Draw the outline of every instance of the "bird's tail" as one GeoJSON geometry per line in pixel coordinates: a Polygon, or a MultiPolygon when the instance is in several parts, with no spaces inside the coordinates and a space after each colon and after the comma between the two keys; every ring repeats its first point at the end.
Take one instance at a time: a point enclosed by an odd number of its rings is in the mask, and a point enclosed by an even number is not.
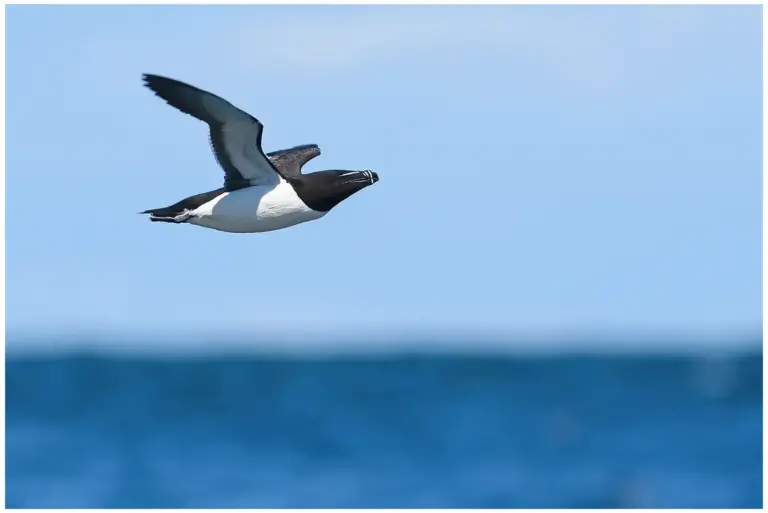
{"type": "Polygon", "coordinates": [[[148,214],[150,221],[155,222],[182,223],[189,217],[186,215],[186,209],[180,209],[175,206],[170,207],[166,207],[146,210],[138,213],[141,214],[148,214]]]}

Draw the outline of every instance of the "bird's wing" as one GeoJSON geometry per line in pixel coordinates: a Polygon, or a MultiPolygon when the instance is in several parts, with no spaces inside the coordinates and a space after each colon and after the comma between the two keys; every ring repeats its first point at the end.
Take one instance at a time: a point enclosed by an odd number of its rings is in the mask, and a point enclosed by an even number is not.
{"type": "Polygon", "coordinates": [[[286,178],[297,178],[301,176],[302,167],[310,160],[320,155],[321,151],[317,144],[307,144],[268,153],[267,155],[282,176],[286,178]]]}
{"type": "Polygon", "coordinates": [[[220,97],[180,81],[152,74],[144,74],[144,85],[169,104],[181,111],[207,123],[210,130],[210,142],[216,159],[225,172],[225,188],[235,189],[250,185],[264,185],[277,184],[280,180],[280,172],[263,151],[262,144],[263,125],[259,120],[220,97]]]}

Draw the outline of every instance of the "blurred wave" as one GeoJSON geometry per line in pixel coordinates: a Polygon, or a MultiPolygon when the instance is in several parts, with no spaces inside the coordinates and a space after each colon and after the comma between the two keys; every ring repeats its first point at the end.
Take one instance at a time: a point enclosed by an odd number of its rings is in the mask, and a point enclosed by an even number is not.
{"type": "Polygon", "coordinates": [[[762,504],[762,354],[754,353],[719,357],[681,356],[473,356],[469,355],[280,357],[237,355],[204,358],[101,356],[86,353],[8,357],[6,369],[6,494],[8,507],[198,508],[321,507],[438,507],[442,508],[529,507],[761,508],[762,504]]]}

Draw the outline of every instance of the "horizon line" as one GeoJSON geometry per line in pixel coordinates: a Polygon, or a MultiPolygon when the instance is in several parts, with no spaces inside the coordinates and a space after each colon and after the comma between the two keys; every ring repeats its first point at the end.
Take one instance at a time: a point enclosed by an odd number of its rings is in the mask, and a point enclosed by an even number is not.
{"type": "Polygon", "coordinates": [[[92,329],[77,330],[6,330],[6,356],[55,353],[143,355],[163,354],[174,355],[315,355],[463,354],[474,355],[558,355],[575,354],[620,355],[747,353],[762,352],[762,330],[732,330],[728,332],[708,330],[645,330],[629,329],[553,330],[546,332],[539,330],[413,329],[305,330],[196,330],[168,329],[122,330],[92,329]]]}

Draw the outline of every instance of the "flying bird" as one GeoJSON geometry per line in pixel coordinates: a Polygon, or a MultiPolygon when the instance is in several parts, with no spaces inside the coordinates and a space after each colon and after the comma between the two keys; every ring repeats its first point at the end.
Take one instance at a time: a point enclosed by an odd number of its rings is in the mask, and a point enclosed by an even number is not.
{"type": "Polygon", "coordinates": [[[302,174],[302,166],[322,153],[316,144],[302,145],[265,154],[262,148],[263,125],[258,119],[218,96],[177,80],[152,74],[143,74],[144,85],[171,106],[208,124],[210,142],[215,158],[224,171],[224,185],[220,188],[188,197],[170,206],[143,211],[153,222],[185,223],[232,233],[255,233],[281,229],[321,218],[337,205],[355,193],[377,182],[378,174],[369,170],[328,170],[302,174]]]}

